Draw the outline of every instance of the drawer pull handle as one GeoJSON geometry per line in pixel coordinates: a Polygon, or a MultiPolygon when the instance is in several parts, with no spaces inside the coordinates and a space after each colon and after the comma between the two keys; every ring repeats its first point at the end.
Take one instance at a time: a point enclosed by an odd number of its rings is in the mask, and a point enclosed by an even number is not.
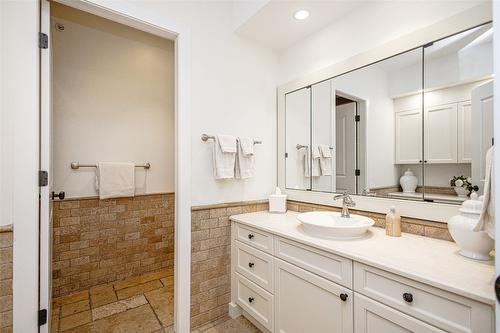
{"type": "Polygon", "coordinates": [[[248,265],[251,269],[255,264],[253,262],[249,262],[248,265]]]}
{"type": "Polygon", "coordinates": [[[403,293],[403,297],[404,301],[408,303],[412,303],[413,301],[413,295],[410,293],[403,293]]]}
{"type": "Polygon", "coordinates": [[[342,293],[340,294],[340,298],[342,301],[346,301],[348,299],[348,295],[344,293],[342,293]]]}
{"type": "Polygon", "coordinates": [[[252,234],[248,234],[248,239],[250,240],[254,238],[254,235],[252,234]]]}
{"type": "Polygon", "coordinates": [[[254,298],[253,297],[249,297],[248,299],[249,303],[253,303],[254,302],[254,298]]]}

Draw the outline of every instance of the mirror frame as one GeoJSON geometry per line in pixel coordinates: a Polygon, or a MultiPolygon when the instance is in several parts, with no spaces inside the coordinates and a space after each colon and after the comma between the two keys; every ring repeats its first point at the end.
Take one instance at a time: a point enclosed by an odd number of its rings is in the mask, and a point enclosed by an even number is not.
{"type": "MultiPolygon", "coordinates": [[[[381,46],[327,67],[318,71],[303,76],[277,87],[277,142],[278,146],[277,171],[278,185],[283,193],[289,194],[287,199],[330,206],[341,207],[340,203],[333,200],[334,193],[330,193],[300,190],[286,189],[285,179],[286,175],[285,144],[285,95],[290,92],[346,73],[374,63],[400,54],[425,45],[432,41],[436,41],[492,21],[492,3],[484,3],[459,14],[389,42],[381,46]]],[[[403,216],[440,222],[446,223],[449,218],[457,214],[459,206],[455,204],[436,203],[388,198],[373,197],[358,195],[353,195],[357,210],[386,213],[392,205],[396,205],[399,213],[403,216]]]]}

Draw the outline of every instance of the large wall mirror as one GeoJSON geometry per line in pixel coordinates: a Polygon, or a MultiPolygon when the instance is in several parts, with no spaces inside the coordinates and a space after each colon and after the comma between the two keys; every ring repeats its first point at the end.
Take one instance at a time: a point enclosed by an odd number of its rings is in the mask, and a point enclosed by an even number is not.
{"type": "Polygon", "coordinates": [[[493,69],[492,24],[487,23],[380,61],[285,94],[285,184],[287,189],[335,193],[347,191],[352,194],[398,199],[419,200],[459,204],[466,199],[471,189],[476,188],[481,194],[484,181],[485,155],[493,143],[493,69]]]}

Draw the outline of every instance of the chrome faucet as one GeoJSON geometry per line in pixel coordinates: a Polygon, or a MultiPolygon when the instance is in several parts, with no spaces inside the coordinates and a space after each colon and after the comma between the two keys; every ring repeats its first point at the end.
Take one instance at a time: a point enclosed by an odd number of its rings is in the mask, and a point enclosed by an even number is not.
{"type": "Polygon", "coordinates": [[[354,207],[356,204],[353,200],[349,195],[347,191],[346,191],[342,194],[334,196],[334,200],[338,200],[338,199],[342,198],[342,208],[341,217],[344,218],[350,218],[349,207],[354,207]]]}

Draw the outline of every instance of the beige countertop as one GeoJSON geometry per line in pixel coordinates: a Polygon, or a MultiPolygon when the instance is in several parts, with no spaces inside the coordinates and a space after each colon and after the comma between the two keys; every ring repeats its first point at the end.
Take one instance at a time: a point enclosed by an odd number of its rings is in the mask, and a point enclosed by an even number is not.
{"type": "Polygon", "coordinates": [[[385,230],[380,228],[372,227],[364,238],[352,240],[337,240],[317,238],[304,233],[297,218],[298,213],[290,211],[285,214],[272,214],[266,211],[230,216],[231,220],[326,251],[412,279],[454,293],[491,305],[495,305],[494,284],[495,273],[493,261],[483,262],[466,258],[458,254],[459,247],[454,243],[405,233],[400,237],[389,237],[385,235],[385,230]]]}

